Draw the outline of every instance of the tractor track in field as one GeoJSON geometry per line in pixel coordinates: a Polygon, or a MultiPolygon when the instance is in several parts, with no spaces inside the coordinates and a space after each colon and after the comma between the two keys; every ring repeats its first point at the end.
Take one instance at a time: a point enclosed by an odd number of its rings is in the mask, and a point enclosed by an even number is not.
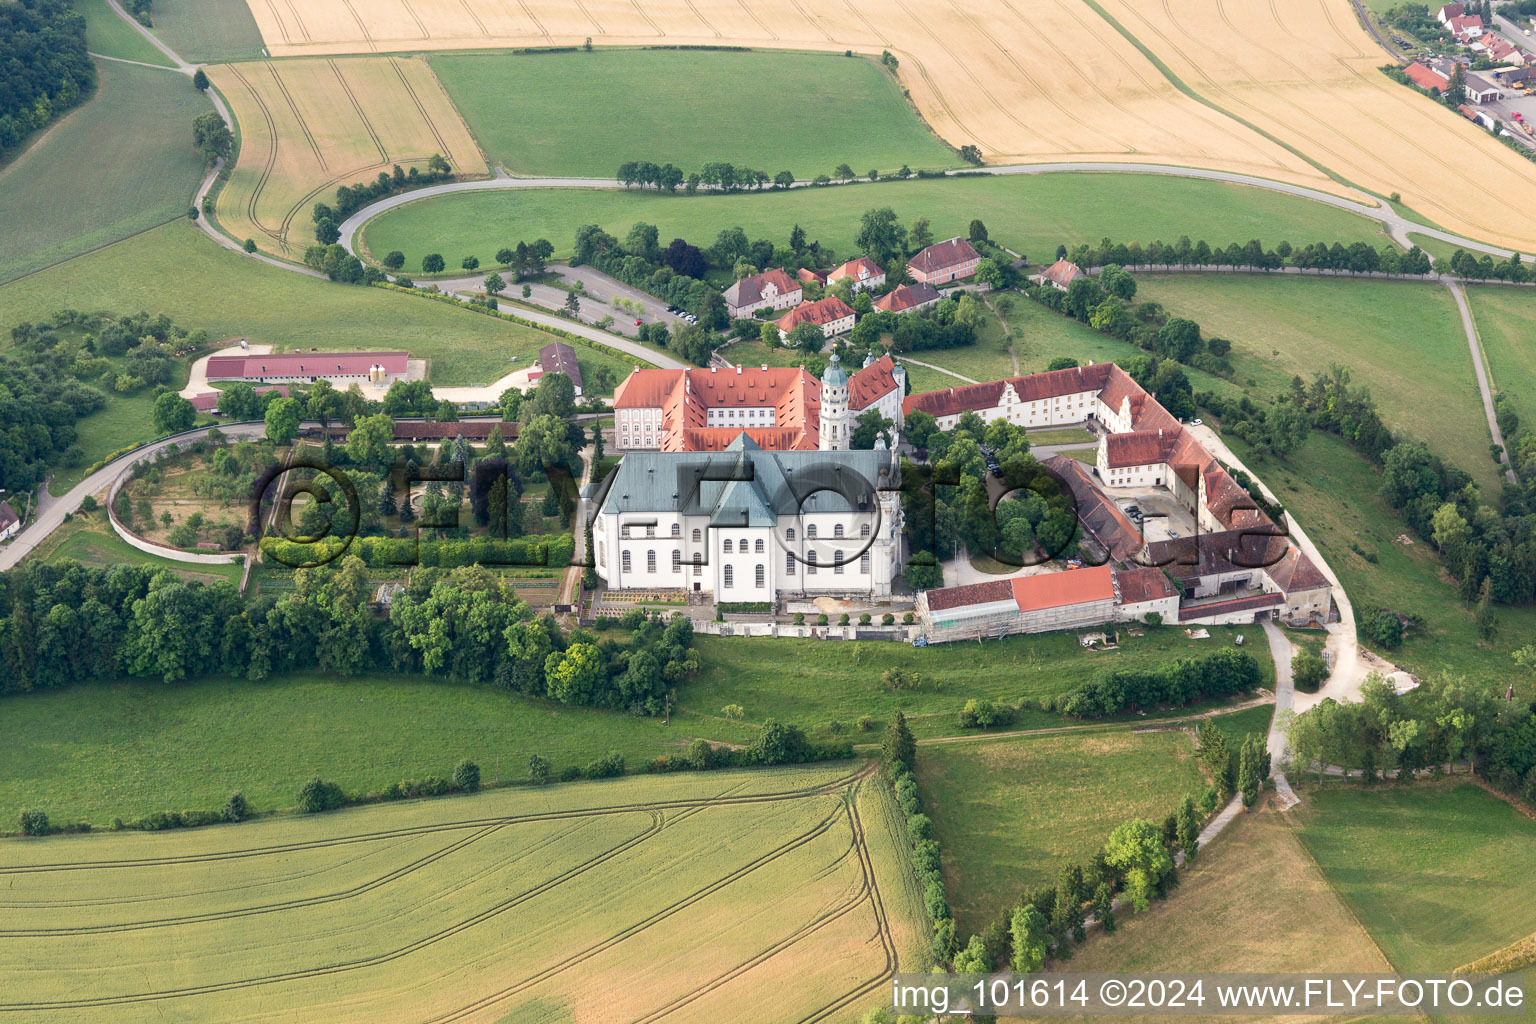
{"type": "Polygon", "coordinates": [[[580,951],[565,958],[514,984],[484,996],[465,1006],[425,1020],[421,1024],[450,1024],[487,1009],[504,1000],[570,969],[641,933],[660,922],[727,888],[753,872],[814,841],[829,832],[839,817],[839,811],[835,809],[813,827],[686,896],[580,951]]]}
{"type": "Polygon", "coordinates": [[[0,877],[8,875],[102,869],[114,869],[228,861],[399,838],[536,821],[559,820],[637,812],[678,810],[778,802],[840,792],[875,771],[872,763],[845,776],[814,786],[797,789],[740,795],[613,805],[468,820],[352,834],[330,838],[183,856],[54,863],[0,867],[0,877]]]}
{"type": "Polygon", "coordinates": [[[345,78],[336,60],[330,59],[327,63],[335,76],[338,83],[357,115],[359,120],[375,146],[382,164],[390,163],[390,156],[382,140],[364,112],[352,88],[345,78]]]}
{"type": "Polygon", "coordinates": [[[400,62],[394,58],[387,58],[405,90],[421,117],[423,122],[438,144],[439,152],[456,166],[458,161],[444,139],[434,119],[430,116],[416,91],[403,71],[400,62]]]}
{"type": "Polygon", "coordinates": [[[228,66],[231,72],[247,91],[264,120],[269,136],[269,149],[265,164],[247,201],[247,213],[250,223],[280,245],[285,244],[281,235],[270,230],[258,219],[257,206],[261,194],[270,180],[277,158],[277,134],[274,120],[268,107],[235,63],[228,66]]]}
{"type": "Polygon", "coordinates": [[[802,1019],[798,1024],[814,1024],[824,1020],[884,985],[898,967],[899,961],[888,918],[879,889],[863,823],[857,807],[857,785],[850,793],[847,803],[850,822],[856,837],[855,842],[876,922],[876,936],[885,955],[885,965],[880,973],[836,999],[813,1011],[802,1019]]]}

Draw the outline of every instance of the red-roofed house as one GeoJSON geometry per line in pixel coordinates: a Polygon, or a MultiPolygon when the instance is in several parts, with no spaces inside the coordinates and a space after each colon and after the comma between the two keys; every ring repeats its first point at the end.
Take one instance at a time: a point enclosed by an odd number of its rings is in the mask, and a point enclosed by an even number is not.
{"type": "Polygon", "coordinates": [[[1404,70],[1411,81],[1423,88],[1443,91],[1449,85],[1449,80],[1444,76],[1424,65],[1416,61],[1407,65],[1404,70]]]}
{"type": "Polygon", "coordinates": [[[965,238],[956,237],[927,247],[914,256],[908,263],[908,270],[914,281],[937,285],[969,277],[975,273],[981,257],[965,238]]]}
{"type": "Polygon", "coordinates": [[[1437,14],[1437,19],[1440,24],[1444,25],[1448,23],[1451,19],[1460,17],[1465,14],[1465,5],[1462,3],[1454,3],[1441,6],[1437,14]]]}
{"type": "Polygon", "coordinates": [[[1072,282],[1087,276],[1077,265],[1065,259],[1060,259],[1036,275],[1036,280],[1050,285],[1059,290],[1064,292],[1068,290],[1072,282]]]}
{"type": "Polygon", "coordinates": [[[941,297],[937,289],[925,283],[919,283],[911,285],[901,285],[885,295],[874,300],[873,305],[877,310],[899,313],[917,310],[937,304],[941,297]]]}
{"type": "Polygon", "coordinates": [[[854,260],[849,261],[833,269],[827,276],[827,285],[835,285],[845,278],[850,280],[853,292],[857,294],[858,290],[876,288],[884,285],[886,281],[886,273],[872,259],[862,256],[854,260]]]}
{"type": "Polygon", "coordinates": [[[796,272],[796,277],[801,283],[805,284],[814,283],[820,285],[826,285],[828,275],[824,272],[818,270],[806,268],[801,268],[796,272]]]}
{"type": "Polygon", "coordinates": [[[722,293],[730,315],[734,318],[745,318],[760,309],[784,309],[793,307],[802,301],[802,287],[784,271],[774,268],[736,281],[722,293]]]}
{"type": "Polygon", "coordinates": [[[819,301],[803,303],[776,321],[781,338],[787,340],[790,333],[801,323],[811,323],[820,327],[826,339],[853,330],[856,318],[855,311],[836,296],[828,296],[819,301]]]}
{"type": "Polygon", "coordinates": [[[1481,37],[1484,32],[1484,26],[1480,15],[1464,15],[1449,19],[1445,24],[1448,31],[1460,41],[1467,42],[1481,37]]]}
{"type": "Polygon", "coordinates": [[[205,376],[210,380],[239,380],[254,384],[302,383],[308,384],[324,378],[342,391],[354,383],[386,388],[398,380],[408,380],[409,353],[403,351],[388,352],[249,354],[208,357],[205,376]]]}

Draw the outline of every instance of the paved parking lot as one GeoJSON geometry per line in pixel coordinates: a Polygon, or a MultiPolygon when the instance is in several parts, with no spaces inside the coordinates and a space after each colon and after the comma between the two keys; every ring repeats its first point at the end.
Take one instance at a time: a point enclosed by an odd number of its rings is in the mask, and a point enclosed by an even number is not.
{"type": "Polygon", "coordinates": [[[1150,487],[1134,487],[1104,488],[1105,493],[1123,510],[1136,505],[1145,517],[1142,524],[1143,538],[1149,543],[1176,537],[1191,537],[1195,531],[1195,521],[1166,488],[1150,487]]]}

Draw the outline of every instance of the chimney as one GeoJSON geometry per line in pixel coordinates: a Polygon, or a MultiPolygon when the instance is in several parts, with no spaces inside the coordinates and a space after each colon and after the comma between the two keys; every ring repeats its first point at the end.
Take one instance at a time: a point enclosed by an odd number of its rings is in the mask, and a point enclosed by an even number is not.
{"type": "Polygon", "coordinates": [[[742,368],[739,364],[735,367],[737,375],[739,375],[742,373],[742,368]]]}

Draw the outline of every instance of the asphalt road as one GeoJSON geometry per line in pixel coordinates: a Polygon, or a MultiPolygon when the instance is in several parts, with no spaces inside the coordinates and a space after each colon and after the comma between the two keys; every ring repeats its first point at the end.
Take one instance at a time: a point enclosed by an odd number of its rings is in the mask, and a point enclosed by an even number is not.
{"type": "MultiPolygon", "coordinates": [[[[85,497],[105,491],[130,462],[175,443],[185,443],[188,439],[207,434],[209,426],[157,441],[117,459],[87,477],[63,496],[43,505],[37,519],[0,550],[0,572],[11,569],[43,540],[63,523],[65,514],[75,512],[85,497]]],[[[229,437],[261,437],[265,431],[264,422],[218,424],[216,428],[229,437]]]]}

